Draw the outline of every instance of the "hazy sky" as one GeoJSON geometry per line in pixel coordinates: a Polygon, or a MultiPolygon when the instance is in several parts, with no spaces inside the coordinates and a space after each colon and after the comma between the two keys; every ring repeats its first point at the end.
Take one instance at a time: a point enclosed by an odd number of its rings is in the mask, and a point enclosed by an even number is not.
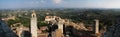
{"type": "Polygon", "coordinates": [[[18,8],[62,8],[60,7],[65,8],[120,8],[120,0],[0,0],[0,9],[8,9],[13,8],[11,9],[18,8]]]}

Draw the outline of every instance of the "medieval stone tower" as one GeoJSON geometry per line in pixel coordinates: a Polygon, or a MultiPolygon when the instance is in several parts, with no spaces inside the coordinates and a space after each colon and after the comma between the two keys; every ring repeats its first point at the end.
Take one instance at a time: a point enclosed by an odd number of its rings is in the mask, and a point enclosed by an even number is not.
{"type": "Polygon", "coordinates": [[[31,20],[30,30],[31,32],[31,37],[37,37],[37,19],[35,11],[34,10],[32,11],[31,20]]]}

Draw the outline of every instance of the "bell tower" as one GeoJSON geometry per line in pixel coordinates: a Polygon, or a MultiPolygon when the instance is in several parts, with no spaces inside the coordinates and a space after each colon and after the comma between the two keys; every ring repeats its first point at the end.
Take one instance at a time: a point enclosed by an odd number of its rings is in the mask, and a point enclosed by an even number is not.
{"type": "Polygon", "coordinates": [[[31,37],[37,37],[37,19],[35,11],[33,9],[31,16],[31,25],[30,25],[31,37]]]}

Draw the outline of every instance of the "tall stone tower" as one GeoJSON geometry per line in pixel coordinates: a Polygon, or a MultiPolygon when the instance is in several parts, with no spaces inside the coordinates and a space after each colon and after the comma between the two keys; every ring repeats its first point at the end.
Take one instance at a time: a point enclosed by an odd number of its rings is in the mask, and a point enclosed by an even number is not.
{"type": "Polygon", "coordinates": [[[98,34],[99,32],[99,20],[96,19],[95,22],[96,22],[95,29],[95,33],[98,34]]]}
{"type": "Polygon", "coordinates": [[[60,19],[62,18],[59,18],[58,23],[58,29],[61,29],[62,34],[63,32],[63,25],[65,21],[66,20],[60,19]]]}
{"type": "Polygon", "coordinates": [[[99,30],[99,20],[97,19],[94,21],[96,22],[95,29],[95,33],[97,37],[100,37],[99,30]]]}
{"type": "Polygon", "coordinates": [[[65,21],[61,19],[59,19],[57,32],[56,33],[56,37],[63,37],[63,25],[65,21]]]}
{"type": "Polygon", "coordinates": [[[32,37],[37,37],[37,19],[35,11],[33,10],[31,17],[31,24],[30,28],[31,34],[32,37]]]}

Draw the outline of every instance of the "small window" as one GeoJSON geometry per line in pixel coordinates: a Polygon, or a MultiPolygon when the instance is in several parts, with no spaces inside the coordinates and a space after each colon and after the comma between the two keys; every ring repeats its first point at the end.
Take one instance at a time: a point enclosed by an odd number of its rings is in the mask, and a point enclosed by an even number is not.
{"type": "Polygon", "coordinates": [[[35,15],[32,16],[35,17],[35,15]]]}

